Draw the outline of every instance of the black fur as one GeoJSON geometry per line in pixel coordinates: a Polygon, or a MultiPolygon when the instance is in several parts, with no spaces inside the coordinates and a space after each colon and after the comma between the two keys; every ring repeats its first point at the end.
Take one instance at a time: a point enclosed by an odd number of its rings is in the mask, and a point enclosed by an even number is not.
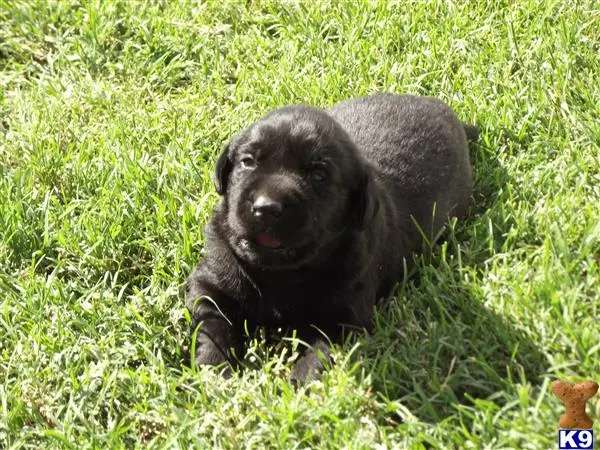
{"type": "Polygon", "coordinates": [[[447,105],[434,98],[383,94],[343,102],[327,110],[303,106],[286,107],[274,111],[239,134],[226,146],[216,165],[215,187],[223,197],[206,228],[206,255],[188,281],[187,303],[193,318],[193,332],[197,334],[195,360],[197,364],[217,364],[232,360],[231,353],[243,350],[242,331],[245,320],[250,329],[260,326],[293,328],[310,346],[297,361],[292,376],[294,380],[302,382],[317,376],[328,358],[330,342],[338,342],[344,325],[369,329],[372,325],[373,309],[377,300],[390,295],[412,253],[421,250],[423,232],[432,239],[451,216],[463,216],[467,210],[472,180],[466,137],[477,138],[477,127],[462,124],[447,105]]]}

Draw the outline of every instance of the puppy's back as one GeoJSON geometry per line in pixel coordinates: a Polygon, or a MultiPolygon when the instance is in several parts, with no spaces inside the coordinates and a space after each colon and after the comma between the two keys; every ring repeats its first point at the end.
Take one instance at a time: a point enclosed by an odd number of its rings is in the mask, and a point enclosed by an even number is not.
{"type": "Polygon", "coordinates": [[[380,94],[346,101],[334,106],[328,111],[344,128],[356,144],[365,158],[376,168],[380,181],[390,189],[400,212],[409,213],[415,217],[423,230],[434,235],[450,216],[464,216],[467,210],[472,181],[468,150],[466,130],[451,108],[438,99],[408,95],[380,94]]]}

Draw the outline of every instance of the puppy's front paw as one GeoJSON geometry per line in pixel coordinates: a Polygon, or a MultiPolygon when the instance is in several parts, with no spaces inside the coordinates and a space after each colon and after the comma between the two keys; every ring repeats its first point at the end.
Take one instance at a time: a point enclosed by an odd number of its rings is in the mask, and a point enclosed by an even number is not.
{"type": "Polygon", "coordinates": [[[310,349],[305,352],[297,361],[292,371],[291,378],[292,383],[297,386],[305,385],[312,381],[317,380],[324,369],[326,363],[329,358],[320,352],[310,349]]]}
{"type": "Polygon", "coordinates": [[[217,366],[229,361],[227,357],[217,346],[212,345],[203,344],[196,347],[195,358],[195,363],[197,366],[210,365],[217,366]]]}
{"type": "Polygon", "coordinates": [[[202,346],[197,348],[195,354],[195,364],[197,367],[206,366],[219,366],[221,375],[225,378],[230,378],[232,373],[233,368],[228,358],[215,347],[210,348],[209,346],[202,346]]]}

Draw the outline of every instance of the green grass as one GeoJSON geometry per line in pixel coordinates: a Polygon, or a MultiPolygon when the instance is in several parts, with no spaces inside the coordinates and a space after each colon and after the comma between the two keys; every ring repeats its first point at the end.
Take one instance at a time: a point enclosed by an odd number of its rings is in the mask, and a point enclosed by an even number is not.
{"type": "MultiPolygon", "coordinates": [[[[360,448],[555,449],[561,404],[548,390],[550,380],[600,378],[600,15],[596,1],[488,2],[285,3],[255,2],[69,2],[0,0],[0,448],[294,448],[360,448]],[[187,367],[188,321],[181,288],[203,251],[202,229],[217,198],[210,178],[216,155],[230,136],[273,107],[301,102],[324,106],[346,98],[381,91],[434,95],[450,103],[462,119],[482,127],[481,140],[472,147],[475,183],[471,213],[420,259],[420,277],[402,283],[394,300],[377,314],[377,331],[335,351],[337,365],[307,391],[293,391],[287,383],[294,346],[268,347],[257,338],[246,357],[260,368],[224,380],[212,369],[193,370],[187,367]]],[[[600,395],[589,401],[588,413],[600,423],[600,395]]]]}

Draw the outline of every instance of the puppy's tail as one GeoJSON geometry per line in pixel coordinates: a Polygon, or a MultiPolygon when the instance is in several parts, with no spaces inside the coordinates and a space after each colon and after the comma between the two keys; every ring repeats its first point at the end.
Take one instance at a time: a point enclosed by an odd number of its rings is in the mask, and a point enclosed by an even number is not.
{"type": "Polygon", "coordinates": [[[480,131],[478,127],[474,125],[464,124],[463,123],[463,127],[465,131],[468,141],[476,141],[478,138],[480,131]]]}

